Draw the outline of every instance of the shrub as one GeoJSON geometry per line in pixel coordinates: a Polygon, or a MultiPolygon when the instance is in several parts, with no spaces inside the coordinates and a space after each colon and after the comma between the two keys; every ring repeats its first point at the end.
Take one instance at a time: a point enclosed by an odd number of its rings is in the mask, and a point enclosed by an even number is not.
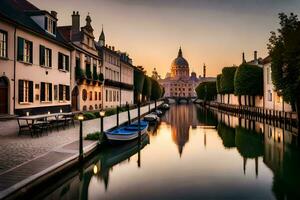
{"type": "Polygon", "coordinates": [[[94,132],[96,133],[91,133],[87,134],[87,137],[86,135],[85,140],[95,140],[93,141],[101,140],[102,136],[103,135],[99,132],[94,132]]]}
{"type": "Polygon", "coordinates": [[[143,88],[142,94],[144,95],[142,96],[145,96],[149,98],[151,97],[152,83],[151,79],[147,76],[145,76],[143,88]]]}
{"type": "Polygon", "coordinates": [[[80,66],[76,66],[75,69],[75,75],[76,79],[80,79],[85,78],[84,72],[83,71],[80,66]]]}
{"type": "Polygon", "coordinates": [[[216,87],[216,82],[202,82],[197,86],[196,91],[198,98],[203,100],[206,101],[211,101],[215,99],[217,94],[216,87]]]}
{"type": "Polygon", "coordinates": [[[221,82],[222,74],[218,74],[220,75],[217,75],[216,85],[217,93],[219,94],[223,94],[223,91],[221,87],[221,82]]]}
{"type": "Polygon", "coordinates": [[[86,121],[87,120],[93,119],[97,118],[94,113],[90,112],[87,112],[83,114],[86,121]]]}
{"type": "Polygon", "coordinates": [[[145,76],[143,72],[137,69],[135,69],[134,72],[134,87],[135,91],[141,94],[143,90],[144,80],[145,80],[145,76]]]}
{"type": "Polygon", "coordinates": [[[163,93],[163,91],[161,85],[156,80],[151,78],[152,85],[151,94],[151,100],[157,100],[161,98],[163,93]]]}
{"type": "Polygon", "coordinates": [[[234,66],[232,67],[224,67],[222,70],[222,74],[220,82],[221,89],[222,93],[229,94],[235,93],[234,92],[234,79],[235,73],[237,69],[238,68],[234,66]]]}
{"type": "Polygon", "coordinates": [[[234,93],[237,95],[245,95],[254,96],[258,95],[262,96],[263,94],[263,69],[260,67],[255,65],[251,65],[246,63],[244,63],[240,65],[236,71],[234,81],[234,93]]]}

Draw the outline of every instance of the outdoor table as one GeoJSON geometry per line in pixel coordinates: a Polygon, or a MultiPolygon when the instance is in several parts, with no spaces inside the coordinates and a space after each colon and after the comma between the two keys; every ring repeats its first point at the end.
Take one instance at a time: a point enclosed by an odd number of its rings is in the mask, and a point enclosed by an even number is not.
{"type": "MultiPolygon", "coordinates": [[[[37,121],[40,120],[46,120],[51,117],[54,117],[57,121],[60,116],[69,116],[73,114],[71,112],[67,113],[53,113],[47,114],[33,115],[17,117],[18,122],[21,120],[25,120],[32,135],[34,132],[33,128],[37,121]]],[[[17,124],[19,124],[20,127],[20,123],[17,124]]]]}

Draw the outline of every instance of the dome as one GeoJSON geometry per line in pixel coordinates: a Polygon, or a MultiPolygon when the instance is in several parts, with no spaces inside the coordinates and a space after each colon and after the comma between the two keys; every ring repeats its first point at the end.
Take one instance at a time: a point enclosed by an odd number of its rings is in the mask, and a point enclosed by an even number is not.
{"type": "Polygon", "coordinates": [[[186,59],[183,57],[181,48],[180,47],[177,58],[174,59],[171,65],[171,68],[189,68],[189,65],[186,59]]]}

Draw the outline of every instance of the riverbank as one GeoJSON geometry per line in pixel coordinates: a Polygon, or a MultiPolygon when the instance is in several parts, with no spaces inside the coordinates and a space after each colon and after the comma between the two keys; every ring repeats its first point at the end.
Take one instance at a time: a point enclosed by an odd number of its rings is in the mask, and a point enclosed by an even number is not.
{"type": "MultiPolygon", "coordinates": [[[[0,174],[0,199],[5,198],[12,199],[23,194],[49,179],[50,177],[61,174],[64,171],[78,164],[79,148],[78,142],[79,136],[79,128],[77,125],[76,127],[68,129],[66,134],[70,133],[77,137],[76,139],[72,138],[68,143],[54,148],[47,152],[39,155],[34,158],[24,162],[10,169],[5,171],[0,174]]],[[[83,122],[83,135],[97,131],[99,131],[101,125],[99,119],[94,119],[83,122]]],[[[84,154],[85,158],[94,152],[95,152],[98,147],[98,141],[84,141],[84,154]]],[[[117,126],[117,118],[115,114],[104,118],[104,131],[117,126]]],[[[119,123],[121,124],[127,122],[127,112],[123,112],[119,114],[119,123]]],[[[141,116],[149,111],[149,105],[141,107],[141,116]]],[[[137,109],[130,110],[131,119],[137,118],[137,109]]],[[[40,146],[47,143],[47,136],[43,136],[42,138],[43,143],[39,143],[40,145],[36,148],[41,148],[40,146]]],[[[54,132],[50,135],[58,135],[62,132],[54,132]]],[[[154,103],[150,105],[150,110],[155,107],[154,103]]],[[[34,141],[39,139],[37,138],[26,139],[34,141]]],[[[157,102],[157,107],[163,103],[161,102],[157,102]]],[[[12,160],[14,155],[10,155],[12,160]]],[[[18,148],[22,149],[22,145],[18,148]]]]}
{"type": "Polygon", "coordinates": [[[297,119],[297,114],[294,112],[289,112],[281,111],[277,110],[265,109],[261,107],[253,107],[241,105],[241,106],[226,104],[215,102],[205,102],[195,101],[194,103],[198,104],[204,107],[222,112],[228,114],[230,114],[236,116],[245,118],[250,120],[254,120],[262,122],[266,122],[270,124],[272,124],[279,127],[284,127],[285,129],[289,129],[290,131],[298,134],[297,119]]]}

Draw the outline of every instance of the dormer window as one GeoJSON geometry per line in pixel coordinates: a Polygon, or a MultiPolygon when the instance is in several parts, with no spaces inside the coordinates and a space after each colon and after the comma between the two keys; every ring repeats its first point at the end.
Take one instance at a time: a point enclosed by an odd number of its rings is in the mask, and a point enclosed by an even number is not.
{"type": "Polygon", "coordinates": [[[45,16],[45,30],[50,33],[56,35],[56,21],[51,18],[47,16],[45,16]]]}

